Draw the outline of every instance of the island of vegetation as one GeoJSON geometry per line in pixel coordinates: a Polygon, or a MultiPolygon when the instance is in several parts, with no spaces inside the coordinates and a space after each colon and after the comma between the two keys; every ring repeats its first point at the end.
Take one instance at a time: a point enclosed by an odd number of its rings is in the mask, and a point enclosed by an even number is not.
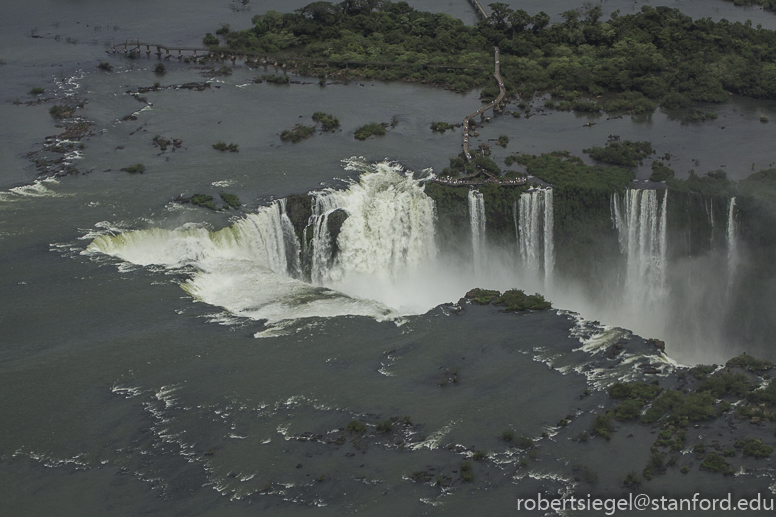
{"type": "MultiPolygon", "coordinates": [[[[315,125],[308,126],[297,123],[293,129],[289,130],[284,130],[280,135],[281,140],[296,143],[312,136],[315,132],[315,125]]],[[[314,122],[321,124],[321,130],[325,132],[329,131],[333,132],[340,127],[340,122],[338,118],[332,115],[320,111],[313,113],[312,118],[314,122]]]]}
{"type": "Polygon", "coordinates": [[[386,130],[389,125],[386,123],[377,123],[373,122],[364,125],[356,129],[354,134],[354,138],[362,141],[374,135],[381,136],[385,134],[386,130]]]}
{"type": "Polygon", "coordinates": [[[211,145],[213,149],[223,152],[227,151],[232,152],[239,152],[237,144],[231,143],[227,144],[223,141],[220,141],[215,144],[211,145]]]}
{"type": "Polygon", "coordinates": [[[281,140],[296,143],[302,140],[310,137],[314,134],[315,130],[315,126],[306,126],[302,124],[296,124],[294,128],[290,130],[284,130],[280,135],[281,140]]]}
{"type": "Polygon", "coordinates": [[[318,111],[313,114],[312,117],[313,121],[321,124],[323,131],[333,131],[340,127],[340,122],[338,118],[324,112],[318,111]]]}
{"type": "Polygon", "coordinates": [[[494,99],[499,89],[492,77],[492,47],[501,48],[501,72],[509,95],[533,96],[535,92],[550,92],[564,109],[642,113],[652,112],[658,103],[667,110],[688,106],[695,102],[723,102],[732,93],[760,99],[776,99],[776,33],[744,23],[691,18],[672,8],[644,6],[637,14],[621,15],[617,10],[605,21],[600,6],[563,12],[563,22],[551,25],[549,16],[544,11],[533,15],[500,2],[490,3],[491,17],[472,27],[446,14],[417,11],[405,2],[367,1],[339,3],[315,2],[292,13],[267,12],[253,17],[251,29],[225,32],[226,50],[272,54],[308,75],[421,81],[462,91],[483,87],[482,98],[494,99]]]}

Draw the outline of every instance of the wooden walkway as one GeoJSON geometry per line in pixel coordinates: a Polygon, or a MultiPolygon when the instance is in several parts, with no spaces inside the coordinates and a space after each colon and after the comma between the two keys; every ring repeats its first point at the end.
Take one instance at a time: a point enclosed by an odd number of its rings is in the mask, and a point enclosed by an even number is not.
{"type": "Polygon", "coordinates": [[[466,177],[462,178],[455,178],[447,176],[449,177],[441,177],[432,179],[428,181],[450,186],[471,186],[492,184],[496,184],[502,186],[521,186],[527,184],[527,178],[512,178],[508,179],[504,178],[498,178],[492,177],[488,179],[483,179],[479,180],[466,177]]]}
{"type": "Polygon", "coordinates": [[[490,17],[489,16],[487,12],[482,5],[480,1],[481,0],[469,0],[470,2],[474,7],[478,16],[482,19],[486,19],[490,17]]]}
{"type": "Polygon", "coordinates": [[[503,79],[500,74],[500,59],[499,48],[495,46],[495,71],[494,76],[498,82],[499,86],[500,92],[496,99],[492,102],[473,113],[465,117],[463,121],[463,141],[464,153],[468,161],[471,161],[472,157],[469,151],[469,120],[477,116],[482,114],[500,103],[506,95],[506,91],[504,86],[503,79]]]}

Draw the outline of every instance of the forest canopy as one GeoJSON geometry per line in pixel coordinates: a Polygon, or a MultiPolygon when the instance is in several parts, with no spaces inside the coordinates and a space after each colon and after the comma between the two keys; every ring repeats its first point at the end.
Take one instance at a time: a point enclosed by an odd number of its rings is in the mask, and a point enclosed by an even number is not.
{"type": "MultiPolygon", "coordinates": [[[[267,12],[253,17],[253,26],[245,31],[220,31],[230,50],[275,54],[325,67],[329,70],[357,66],[349,73],[383,79],[421,80],[462,90],[486,86],[491,90],[497,90],[491,75],[493,68],[493,46],[501,47],[501,71],[510,94],[533,95],[535,91],[580,92],[594,96],[631,97],[622,107],[627,111],[629,102],[651,100],[671,108],[685,106],[697,101],[722,102],[732,93],[755,98],[776,99],[776,32],[744,23],[704,18],[694,20],[674,8],[643,6],[640,12],[625,16],[616,11],[603,21],[600,6],[563,12],[563,22],[550,25],[550,17],[542,11],[533,15],[500,2],[489,4],[492,16],[472,27],[444,13],[429,13],[414,9],[406,3],[381,0],[349,0],[339,3],[316,1],[292,13],[267,12]]],[[[650,104],[639,102],[640,109],[650,104]]]]}

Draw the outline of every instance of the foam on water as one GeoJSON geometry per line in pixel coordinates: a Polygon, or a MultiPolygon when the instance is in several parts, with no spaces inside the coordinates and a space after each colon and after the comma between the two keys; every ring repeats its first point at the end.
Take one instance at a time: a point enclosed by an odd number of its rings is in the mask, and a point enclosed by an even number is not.
{"type": "Polygon", "coordinates": [[[26,198],[59,197],[63,196],[46,187],[60,183],[56,180],[52,178],[50,179],[38,180],[31,184],[12,188],[4,192],[0,192],[0,201],[14,201],[26,198]]]}

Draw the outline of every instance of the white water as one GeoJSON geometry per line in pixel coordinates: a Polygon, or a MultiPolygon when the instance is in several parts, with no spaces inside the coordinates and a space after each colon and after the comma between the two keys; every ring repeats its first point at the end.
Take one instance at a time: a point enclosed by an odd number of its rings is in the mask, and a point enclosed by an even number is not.
{"type": "Polygon", "coordinates": [[[737,242],[737,232],[734,214],[735,212],[736,198],[732,197],[729,203],[727,226],[727,264],[728,286],[728,296],[732,289],[739,260],[737,242]]]}
{"type": "Polygon", "coordinates": [[[469,190],[468,197],[468,204],[473,256],[473,265],[475,271],[479,271],[485,266],[486,252],[486,225],[484,203],[483,195],[478,190],[469,190]]]}
{"type": "Polygon", "coordinates": [[[527,274],[536,278],[543,276],[545,289],[551,289],[553,281],[554,260],[554,247],[553,228],[554,224],[553,203],[552,189],[532,189],[522,194],[517,204],[513,209],[513,214],[518,248],[521,260],[522,267],[527,274]]]}
{"type": "Polygon", "coordinates": [[[331,193],[327,192],[315,196],[312,208],[313,214],[311,217],[310,224],[313,229],[313,236],[310,244],[312,249],[308,251],[311,255],[311,279],[313,284],[318,285],[322,285],[329,280],[329,274],[331,266],[332,254],[332,247],[328,227],[328,219],[330,214],[338,208],[337,203],[337,197],[331,193]]]}
{"type": "Polygon", "coordinates": [[[168,269],[190,271],[193,275],[182,287],[198,300],[224,308],[237,315],[266,320],[270,323],[313,316],[362,315],[382,319],[423,312],[453,298],[452,288],[459,297],[462,287],[440,280],[440,269],[436,261],[434,202],[425,195],[419,182],[388,163],[372,165],[352,159],[347,167],[363,172],[358,181],[344,190],[316,193],[313,206],[311,253],[311,284],[300,280],[302,247],[287,216],[285,200],[279,200],[219,231],[188,225],[172,230],[156,228],[97,236],[84,253],[110,255],[139,266],[161,265],[168,269]],[[339,252],[332,257],[333,244],[328,234],[327,219],[338,208],[348,212],[337,241],[339,252]],[[450,289],[434,289],[441,283],[449,283],[450,289]]]}
{"type": "MultiPolygon", "coordinates": [[[[435,245],[435,210],[433,201],[424,194],[421,182],[389,163],[369,164],[352,159],[347,166],[362,173],[345,189],[315,193],[303,250],[286,214],[285,200],[277,201],[217,232],[191,224],[172,230],[156,228],[128,231],[112,226],[108,233],[103,227],[84,253],[96,256],[106,254],[126,261],[118,267],[124,271],[136,266],[161,266],[168,271],[190,275],[182,287],[196,299],[225,309],[233,315],[268,321],[271,327],[261,335],[291,332],[296,319],[357,314],[382,320],[423,313],[438,305],[455,300],[472,287],[503,290],[517,288],[529,292],[541,291],[559,307],[574,309],[585,317],[628,328],[641,335],[665,339],[675,357],[691,363],[723,348],[712,342],[723,314],[717,314],[714,285],[693,297],[706,269],[687,263],[676,268],[672,278],[682,280],[669,292],[667,287],[666,246],[667,203],[663,192],[632,190],[612,199],[612,216],[627,265],[625,277],[618,285],[615,271],[601,279],[601,292],[591,293],[589,288],[566,281],[553,286],[554,254],[552,189],[536,189],[523,193],[513,208],[518,253],[488,246],[484,237],[484,208],[481,195],[470,194],[473,233],[480,232],[472,245],[481,266],[474,270],[466,252],[441,257],[435,245]],[[348,213],[335,244],[328,233],[327,220],[336,209],[348,213]],[[304,281],[303,263],[309,265],[309,283],[304,281]]],[[[737,254],[732,202],[728,226],[729,269],[733,271],[737,254]]]]}
{"type": "Polygon", "coordinates": [[[666,280],[666,244],[667,194],[658,195],[658,191],[654,190],[628,189],[622,198],[615,194],[612,199],[612,218],[618,232],[621,252],[626,255],[627,265],[623,300],[633,312],[665,303],[667,295],[666,280]]]}

